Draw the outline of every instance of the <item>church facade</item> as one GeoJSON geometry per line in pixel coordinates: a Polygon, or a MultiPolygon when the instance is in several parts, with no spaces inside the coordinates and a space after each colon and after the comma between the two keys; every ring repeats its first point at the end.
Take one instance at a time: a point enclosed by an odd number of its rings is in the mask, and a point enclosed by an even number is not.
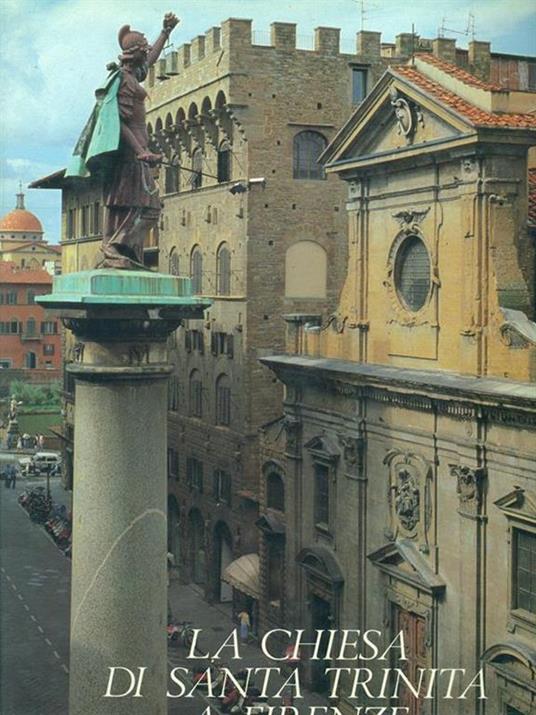
{"type": "MultiPolygon", "coordinates": [[[[347,183],[348,270],[338,309],[333,315],[287,315],[287,353],[261,359],[286,385],[283,417],[264,426],[261,489],[261,621],[263,629],[280,628],[380,630],[385,647],[401,632],[406,648],[405,661],[366,663],[375,674],[368,688],[356,687],[348,674],[339,707],[353,713],[357,704],[406,706],[410,715],[499,715],[530,715],[536,709],[536,386],[536,334],[534,292],[534,228],[529,218],[529,148],[536,143],[535,94],[528,92],[506,92],[442,60],[417,55],[412,65],[390,69],[323,154],[329,170],[347,183]],[[419,693],[416,698],[407,684],[398,688],[396,700],[379,702],[377,684],[383,669],[400,667],[419,693]],[[432,673],[455,668],[463,669],[464,677],[454,685],[449,701],[444,681],[432,673]],[[473,687],[461,698],[465,685],[482,670],[486,699],[473,687]]],[[[327,692],[332,685],[315,661],[304,662],[305,675],[314,688],[327,692]]],[[[330,664],[357,667],[354,662],[330,664]]]]}

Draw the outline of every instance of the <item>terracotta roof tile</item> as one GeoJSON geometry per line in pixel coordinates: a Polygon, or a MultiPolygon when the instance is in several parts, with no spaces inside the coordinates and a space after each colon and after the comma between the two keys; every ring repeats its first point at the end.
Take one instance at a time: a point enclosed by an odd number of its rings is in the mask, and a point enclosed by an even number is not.
{"type": "Polygon", "coordinates": [[[0,261],[0,282],[7,284],[46,284],[52,286],[52,277],[46,270],[39,270],[17,269],[16,263],[9,261],[0,261]]]}
{"type": "Polygon", "coordinates": [[[492,113],[481,109],[463,99],[453,92],[448,90],[413,67],[409,66],[399,66],[390,69],[393,73],[407,80],[452,109],[475,126],[505,128],[536,128],[536,115],[515,113],[492,113]]]}
{"type": "Polygon", "coordinates": [[[460,81],[469,86],[480,88],[490,91],[503,92],[508,91],[499,85],[484,82],[468,72],[454,64],[438,58],[432,54],[426,53],[418,53],[415,57],[441,70],[460,81]]]}
{"type": "Polygon", "coordinates": [[[536,225],[536,168],[528,169],[528,217],[530,223],[536,225]]]}

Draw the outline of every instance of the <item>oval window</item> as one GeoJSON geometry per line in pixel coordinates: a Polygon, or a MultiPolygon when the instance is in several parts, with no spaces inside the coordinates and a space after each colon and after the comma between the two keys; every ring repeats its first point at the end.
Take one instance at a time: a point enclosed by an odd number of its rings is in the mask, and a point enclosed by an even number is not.
{"type": "Polygon", "coordinates": [[[421,309],[426,302],[430,289],[430,273],[431,269],[429,255],[426,247],[422,240],[416,236],[410,236],[404,240],[397,253],[395,264],[395,285],[400,298],[408,309],[415,312],[421,309]]]}

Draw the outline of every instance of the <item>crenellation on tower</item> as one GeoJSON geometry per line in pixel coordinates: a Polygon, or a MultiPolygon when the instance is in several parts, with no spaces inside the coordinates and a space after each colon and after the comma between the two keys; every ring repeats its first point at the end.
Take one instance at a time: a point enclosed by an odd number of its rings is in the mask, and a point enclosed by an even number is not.
{"type": "Polygon", "coordinates": [[[270,30],[271,46],[279,50],[296,50],[296,23],[274,22],[270,26],[270,30]]]}
{"type": "Polygon", "coordinates": [[[314,32],[314,50],[319,53],[327,54],[338,55],[340,51],[340,28],[322,27],[317,27],[314,32]]]}

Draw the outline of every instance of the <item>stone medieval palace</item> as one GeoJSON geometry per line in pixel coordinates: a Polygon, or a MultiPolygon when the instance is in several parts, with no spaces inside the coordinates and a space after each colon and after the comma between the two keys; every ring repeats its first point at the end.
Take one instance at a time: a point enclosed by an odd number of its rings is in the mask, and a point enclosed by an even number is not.
{"type": "MultiPolygon", "coordinates": [[[[196,585],[207,599],[250,611],[255,634],[276,628],[380,630],[386,646],[399,631],[405,633],[407,678],[417,683],[420,669],[465,668],[467,682],[483,668],[487,700],[470,689],[464,699],[442,700],[440,682],[434,699],[415,699],[405,690],[398,702],[415,715],[533,715],[536,711],[536,386],[535,260],[536,182],[536,59],[491,53],[489,43],[473,41],[462,51],[453,40],[400,34],[394,44],[382,43],[379,32],[359,31],[352,52],[341,52],[339,29],[318,27],[310,48],[297,48],[295,24],[272,23],[269,45],[253,34],[250,20],[230,19],[161,59],[147,79],[149,129],[154,149],[167,156],[159,177],[163,209],[160,225],[145,242],[147,267],[191,278],[193,292],[213,301],[202,320],[186,320],[171,339],[174,367],[168,394],[168,539],[182,580],[196,585]]],[[[103,190],[98,181],[82,183],[59,172],[34,183],[35,187],[63,189],[63,272],[92,269],[103,226],[103,190]]],[[[327,692],[326,665],[304,658],[302,675],[314,689],[327,692]]],[[[66,457],[72,448],[75,386],[65,373],[66,457]]],[[[341,712],[355,713],[347,680],[336,703],[341,712]]],[[[65,344],[66,361],[73,359],[73,346],[65,344]]],[[[379,660],[370,669],[390,667],[379,660]]]]}

